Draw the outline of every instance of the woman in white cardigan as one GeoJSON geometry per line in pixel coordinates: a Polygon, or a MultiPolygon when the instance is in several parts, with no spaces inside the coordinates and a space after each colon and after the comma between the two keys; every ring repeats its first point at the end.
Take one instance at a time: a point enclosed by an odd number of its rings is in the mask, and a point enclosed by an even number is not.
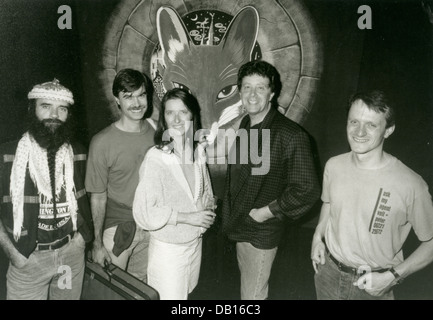
{"type": "Polygon", "coordinates": [[[195,287],[198,281],[201,261],[202,247],[202,234],[214,223],[215,213],[206,209],[213,196],[208,170],[205,161],[204,147],[194,139],[196,132],[200,130],[200,108],[196,99],[189,93],[181,89],[174,89],[167,92],[162,100],[160,114],[155,137],[155,146],[148,151],[142,164],[140,170],[139,184],[136,190],[133,206],[133,215],[138,226],[150,231],[149,257],[148,268],[148,284],[157,290],[162,300],[186,300],[189,294],[195,287]]]}

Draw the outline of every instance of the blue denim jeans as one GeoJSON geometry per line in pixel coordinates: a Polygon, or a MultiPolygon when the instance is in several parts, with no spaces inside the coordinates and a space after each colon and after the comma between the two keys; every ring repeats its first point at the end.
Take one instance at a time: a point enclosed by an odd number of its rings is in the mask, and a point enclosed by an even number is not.
{"type": "Polygon", "coordinates": [[[351,273],[343,272],[338,267],[329,257],[329,253],[327,252],[324,265],[318,265],[318,273],[314,275],[317,298],[319,300],[393,300],[394,298],[393,292],[391,291],[382,296],[373,296],[369,294],[364,290],[360,289],[353,284],[361,276],[355,272],[351,273]]]}
{"type": "Polygon", "coordinates": [[[10,263],[7,275],[7,300],[79,300],[80,298],[84,274],[85,261],[84,258],[85,242],[80,234],[76,233],[73,239],[68,243],[59,249],[42,251],[35,251],[30,255],[26,264],[21,268],[17,268],[10,263]]]}
{"type": "Polygon", "coordinates": [[[117,226],[104,230],[103,237],[103,242],[105,247],[109,253],[113,264],[126,271],[142,281],[147,282],[148,251],[150,235],[150,232],[137,227],[135,235],[130,247],[123,251],[119,256],[115,256],[112,252],[114,245],[114,237],[117,227],[117,226]]]}
{"type": "Polygon", "coordinates": [[[269,250],[259,249],[246,242],[237,242],[236,247],[238,264],[241,276],[241,300],[263,300],[268,298],[269,280],[271,270],[277,251],[278,247],[269,250]]]}

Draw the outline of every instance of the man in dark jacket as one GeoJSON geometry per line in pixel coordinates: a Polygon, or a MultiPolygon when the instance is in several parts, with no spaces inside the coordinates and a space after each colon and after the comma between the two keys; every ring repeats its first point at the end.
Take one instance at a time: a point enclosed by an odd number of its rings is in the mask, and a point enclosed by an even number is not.
{"type": "Polygon", "coordinates": [[[53,81],[34,86],[28,95],[29,101],[29,129],[20,140],[4,144],[0,148],[0,194],[1,198],[0,225],[0,244],[10,261],[7,276],[7,298],[12,300],[21,299],[29,300],[52,299],[80,299],[85,264],[84,257],[85,245],[92,240],[93,232],[90,208],[84,187],[84,182],[86,163],[86,150],[81,146],[71,141],[72,136],[71,125],[71,110],[74,100],[71,91],[60,84],[55,78],[53,81]]]}
{"type": "Polygon", "coordinates": [[[251,61],[242,66],[238,73],[238,87],[243,105],[248,115],[241,121],[236,140],[229,154],[229,162],[226,179],[225,193],[222,211],[223,230],[231,241],[236,242],[237,259],[241,275],[241,299],[266,299],[268,295],[268,282],[272,266],[284,228],[284,222],[288,219],[295,220],[306,214],[319,198],[320,190],[308,134],[298,125],[281,114],[275,107],[281,84],[277,70],[265,61],[251,61]]]}

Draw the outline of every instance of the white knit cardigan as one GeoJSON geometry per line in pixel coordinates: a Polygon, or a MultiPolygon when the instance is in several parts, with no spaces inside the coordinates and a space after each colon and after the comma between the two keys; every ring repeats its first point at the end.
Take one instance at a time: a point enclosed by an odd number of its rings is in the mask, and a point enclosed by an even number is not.
{"type": "Polygon", "coordinates": [[[209,196],[213,195],[209,174],[204,160],[202,159],[194,162],[195,182],[195,190],[192,192],[180,164],[180,160],[175,154],[165,152],[153,146],[147,153],[139,171],[139,183],[135,193],[133,205],[133,216],[138,226],[146,230],[150,231],[152,236],[161,241],[169,243],[186,243],[199,237],[206,229],[186,224],[177,224],[177,218],[178,212],[192,212],[197,211],[200,207],[200,202],[204,195],[209,196]]]}

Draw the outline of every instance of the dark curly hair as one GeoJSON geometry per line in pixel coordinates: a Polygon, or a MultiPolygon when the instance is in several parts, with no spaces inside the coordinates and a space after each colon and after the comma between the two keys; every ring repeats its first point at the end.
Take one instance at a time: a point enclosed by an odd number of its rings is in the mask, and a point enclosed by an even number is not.
{"type": "Polygon", "coordinates": [[[241,66],[238,72],[238,78],[237,83],[238,91],[241,92],[242,82],[243,78],[253,75],[258,75],[269,79],[269,85],[271,90],[274,94],[274,96],[270,103],[275,107],[278,106],[277,100],[281,92],[282,85],[280,75],[276,68],[268,62],[261,60],[257,60],[248,62],[241,66]]]}
{"type": "Polygon", "coordinates": [[[139,89],[143,86],[145,90],[147,99],[147,109],[142,118],[148,118],[152,115],[153,109],[153,94],[154,90],[152,82],[148,76],[141,72],[137,70],[127,68],[121,70],[117,73],[112,86],[112,92],[114,96],[118,98],[120,92],[133,92],[139,89]]]}

